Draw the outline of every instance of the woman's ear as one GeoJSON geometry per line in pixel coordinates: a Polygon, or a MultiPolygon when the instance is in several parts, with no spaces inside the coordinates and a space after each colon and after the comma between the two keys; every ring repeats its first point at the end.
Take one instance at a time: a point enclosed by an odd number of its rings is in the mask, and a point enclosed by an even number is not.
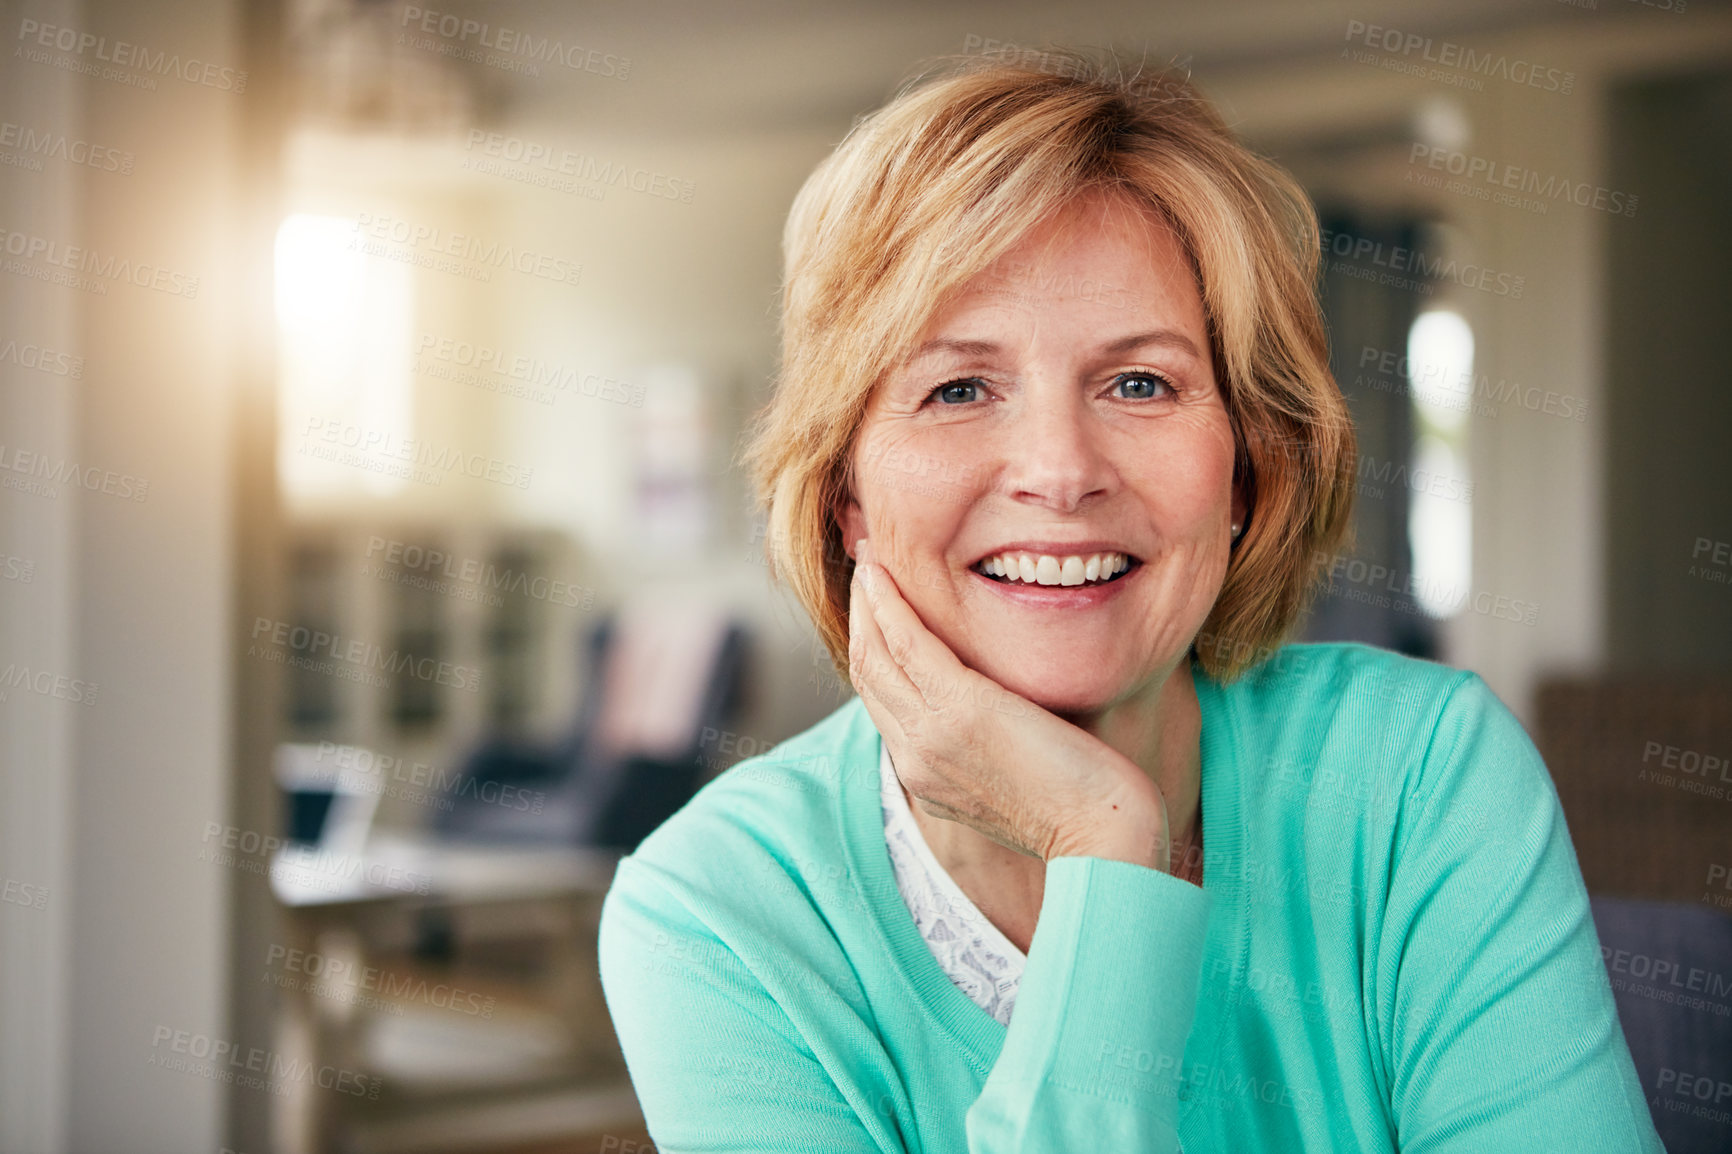
{"type": "Polygon", "coordinates": [[[1239,532],[1234,534],[1235,538],[1243,533],[1248,526],[1249,508],[1244,496],[1244,487],[1236,481],[1232,487],[1231,508],[1230,512],[1231,524],[1239,527],[1239,532]]]}

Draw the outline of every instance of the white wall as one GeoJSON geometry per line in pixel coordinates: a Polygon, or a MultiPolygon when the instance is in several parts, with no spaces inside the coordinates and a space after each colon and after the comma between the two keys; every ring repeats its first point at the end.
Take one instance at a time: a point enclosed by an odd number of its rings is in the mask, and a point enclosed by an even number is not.
{"type": "MultiPolygon", "coordinates": [[[[16,276],[0,277],[6,336],[59,343],[85,359],[80,381],[5,368],[0,394],[8,452],[24,449],[150,481],[143,502],[62,485],[54,498],[0,489],[2,550],[35,560],[35,580],[0,588],[0,666],[13,660],[97,685],[94,705],[11,690],[0,723],[0,848],[6,876],[49,886],[48,909],[0,908],[0,1145],[9,1151],[111,1150],[183,1152],[217,1148],[224,1088],[213,1080],[150,1067],[156,1026],[224,1036],[227,933],[225,871],[197,859],[204,821],[226,821],[230,672],[226,664],[230,562],[226,329],[231,270],[224,245],[236,96],[165,76],[154,91],[72,74],[9,54],[3,80],[6,119],[133,152],[130,175],[45,160],[42,173],[11,166],[0,172],[6,228],[202,277],[196,300],[112,281],[103,295],[16,276]]],[[[30,6],[28,18],[223,63],[233,63],[231,6],[206,0],[141,10],[120,2],[30,6]]]]}
{"type": "MultiPolygon", "coordinates": [[[[95,709],[11,688],[0,703],[0,881],[45,889],[41,910],[34,889],[27,904],[0,904],[0,1134],[0,1149],[28,1152],[65,1149],[70,1094],[68,1062],[74,896],[72,824],[76,732],[95,709]]],[[[74,568],[80,499],[70,493],[53,500],[0,487],[0,553],[16,560],[0,571],[20,574],[0,587],[0,665],[84,676],[78,665],[74,568]]],[[[79,383],[9,365],[0,371],[0,441],[9,455],[23,448],[62,460],[75,453],[79,383]]],[[[82,351],[80,304],[75,295],[17,275],[0,276],[0,338],[79,355],[82,351]]],[[[39,173],[7,171],[0,175],[0,203],[8,229],[69,238],[76,233],[79,173],[65,164],[39,173]]],[[[12,65],[0,71],[0,98],[9,121],[71,127],[80,121],[79,86],[68,73],[12,65]]],[[[76,5],[66,1],[42,7],[41,19],[75,22],[76,5]]]]}

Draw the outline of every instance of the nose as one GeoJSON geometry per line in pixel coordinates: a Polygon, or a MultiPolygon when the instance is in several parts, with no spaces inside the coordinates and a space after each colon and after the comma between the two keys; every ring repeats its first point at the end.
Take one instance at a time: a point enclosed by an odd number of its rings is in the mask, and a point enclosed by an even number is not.
{"type": "Polygon", "coordinates": [[[1020,413],[1013,422],[1005,448],[1009,462],[1004,474],[1007,489],[1017,501],[1066,514],[1075,513],[1110,492],[1116,474],[1101,442],[1104,431],[1089,408],[1080,389],[1072,387],[1042,387],[1035,385],[1026,390],[1020,413]]]}

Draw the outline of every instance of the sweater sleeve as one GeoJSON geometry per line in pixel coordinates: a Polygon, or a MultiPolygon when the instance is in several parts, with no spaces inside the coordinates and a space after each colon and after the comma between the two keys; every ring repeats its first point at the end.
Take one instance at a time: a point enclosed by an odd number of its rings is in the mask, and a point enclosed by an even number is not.
{"type": "MultiPolygon", "coordinates": [[[[969,1154],[1094,1154],[1101,1149],[1175,1151],[1181,1059],[1195,1009],[1209,897],[1198,887],[1146,867],[1105,859],[1066,857],[1048,863],[1043,903],[1004,1048],[965,1121],[969,1154]]],[[[903,1154],[908,1149],[881,1094],[821,1062],[791,1017],[732,950],[671,892],[627,858],[602,908],[599,950],[602,985],[639,1101],[658,1149],[681,1152],[903,1154]]]]}
{"type": "Polygon", "coordinates": [[[1451,693],[1432,737],[1409,817],[1398,830],[1380,949],[1378,994],[1386,1041],[1391,1117],[1403,1154],[1502,1154],[1545,1149],[1662,1153],[1618,1019],[1580,871],[1555,789],[1541,758],[1518,722],[1477,676],[1469,675],[1451,693]]]}
{"type": "Polygon", "coordinates": [[[1085,1154],[1103,1150],[1178,1151],[1178,1121],[1183,1055],[1195,1013],[1210,900],[1206,891],[1160,871],[1132,863],[1091,857],[1058,857],[1047,863],[1042,905],[1005,1044],[966,1121],[969,1154],[1085,1154]]]}
{"type": "Polygon", "coordinates": [[[651,874],[629,857],[623,860],[602,906],[597,955],[604,994],[640,1106],[657,1149],[672,1154],[805,1154],[817,1150],[848,1154],[905,1154],[889,1119],[853,1101],[814,1054],[791,1019],[735,952],[651,874]]]}

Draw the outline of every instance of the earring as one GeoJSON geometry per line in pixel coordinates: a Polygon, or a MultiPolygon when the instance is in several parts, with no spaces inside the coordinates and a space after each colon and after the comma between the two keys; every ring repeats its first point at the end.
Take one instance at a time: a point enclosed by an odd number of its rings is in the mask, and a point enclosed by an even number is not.
{"type": "Polygon", "coordinates": [[[1238,539],[1242,532],[1242,526],[1236,522],[1231,524],[1230,528],[1233,539],[1238,539]]]}

